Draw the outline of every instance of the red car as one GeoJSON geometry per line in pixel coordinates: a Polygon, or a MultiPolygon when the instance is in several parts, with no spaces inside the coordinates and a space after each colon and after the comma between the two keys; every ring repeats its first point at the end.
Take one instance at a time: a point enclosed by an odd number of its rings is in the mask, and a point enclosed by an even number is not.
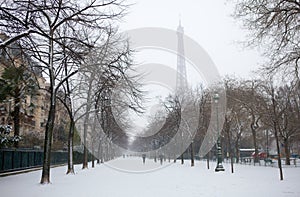
{"type": "MultiPolygon", "coordinates": [[[[267,153],[265,152],[259,152],[258,155],[259,160],[260,159],[264,159],[267,158],[267,153]]],[[[257,157],[254,151],[252,154],[253,159],[254,158],[256,158],[257,157]]]]}

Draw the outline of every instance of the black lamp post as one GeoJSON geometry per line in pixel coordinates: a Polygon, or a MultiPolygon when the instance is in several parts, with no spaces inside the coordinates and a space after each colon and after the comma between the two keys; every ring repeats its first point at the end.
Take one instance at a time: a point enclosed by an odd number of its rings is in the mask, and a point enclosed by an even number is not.
{"type": "Polygon", "coordinates": [[[218,108],[219,94],[217,93],[215,93],[213,98],[216,105],[217,124],[217,128],[218,136],[216,147],[217,147],[217,165],[215,169],[215,172],[224,171],[225,171],[225,170],[222,164],[222,150],[220,140],[219,122],[219,120],[218,116],[219,116],[218,112],[218,108]]]}

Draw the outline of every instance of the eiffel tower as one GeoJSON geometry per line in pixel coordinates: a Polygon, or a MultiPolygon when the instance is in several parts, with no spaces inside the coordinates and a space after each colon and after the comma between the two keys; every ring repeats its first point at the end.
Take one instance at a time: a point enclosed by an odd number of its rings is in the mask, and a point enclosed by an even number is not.
{"type": "Polygon", "coordinates": [[[178,96],[184,94],[188,87],[187,82],[187,78],[186,67],[184,49],[184,43],[183,41],[184,29],[181,25],[181,20],[179,20],[179,25],[177,29],[177,36],[178,40],[177,47],[177,69],[176,88],[176,95],[178,96]]]}

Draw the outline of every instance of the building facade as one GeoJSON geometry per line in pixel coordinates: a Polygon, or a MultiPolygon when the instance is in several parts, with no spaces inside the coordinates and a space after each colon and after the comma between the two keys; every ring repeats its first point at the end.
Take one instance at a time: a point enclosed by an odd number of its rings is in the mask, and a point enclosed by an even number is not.
{"type": "MultiPolygon", "coordinates": [[[[20,52],[19,53],[20,47],[16,44],[14,44],[5,51],[0,51],[0,80],[3,80],[2,76],[3,76],[4,71],[10,67],[15,67],[17,68],[23,66],[26,68],[27,74],[31,75],[35,80],[36,90],[31,94],[24,94],[20,96],[20,104],[19,119],[20,129],[19,136],[22,138],[26,138],[26,136],[31,136],[29,137],[43,140],[44,137],[46,124],[49,112],[50,96],[47,90],[49,89],[49,84],[46,80],[42,75],[41,69],[28,57],[20,52]]],[[[0,101],[0,126],[4,127],[9,126],[11,129],[9,136],[14,136],[14,109],[16,102],[16,98],[10,96],[6,96],[6,98],[0,101]]],[[[57,108],[55,126],[62,128],[67,129],[68,124],[67,113],[63,105],[59,102],[57,102],[57,108]]],[[[8,38],[5,34],[0,34],[0,41],[3,41],[8,38]]],[[[20,84],[20,87],[25,85],[24,84],[20,84]]],[[[4,94],[4,92],[0,92],[0,94],[4,94]]],[[[54,133],[54,135],[60,135],[55,133],[54,133]]]]}

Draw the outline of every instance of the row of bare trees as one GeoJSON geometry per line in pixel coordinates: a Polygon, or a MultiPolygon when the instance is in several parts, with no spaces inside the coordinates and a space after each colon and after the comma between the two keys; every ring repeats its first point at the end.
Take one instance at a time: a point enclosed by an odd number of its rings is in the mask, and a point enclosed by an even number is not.
{"type": "Polygon", "coordinates": [[[242,22],[243,27],[249,30],[248,38],[245,42],[247,46],[254,47],[260,47],[266,60],[263,64],[261,69],[268,79],[263,85],[259,83],[258,89],[263,93],[266,104],[263,107],[265,114],[260,117],[260,121],[273,130],[277,143],[277,149],[279,156],[280,179],[283,180],[280,157],[280,147],[279,140],[283,141],[287,158],[286,163],[289,164],[289,146],[292,140],[296,140],[298,129],[297,121],[299,121],[299,97],[299,74],[299,58],[300,60],[299,49],[300,44],[299,35],[299,26],[300,4],[299,0],[285,0],[263,1],[239,0],[235,2],[235,8],[234,17],[238,20],[242,22]],[[277,85],[279,80],[292,81],[285,84],[277,85]]]}
{"type": "MultiPolygon", "coordinates": [[[[105,1],[99,0],[85,1],[57,0],[43,1],[39,0],[13,1],[5,0],[1,2],[0,15],[0,31],[10,36],[0,43],[1,50],[9,50],[10,46],[16,43],[22,52],[34,62],[34,66],[41,70],[43,75],[49,83],[49,88],[46,89],[50,98],[49,112],[45,131],[43,167],[41,180],[41,184],[50,183],[50,171],[51,149],[57,102],[62,102],[68,113],[70,122],[68,144],[68,173],[74,173],[73,160],[73,139],[75,129],[83,131],[84,156],[83,168],[87,168],[88,138],[92,130],[96,130],[95,123],[91,124],[92,120],[96,121],[103,102],[103,92],[114,91],[118,88],[120,94],[124,94],[131,98],[122,103],[135,109],[139,108],[139,92],[133,78],[126,74],[132,65],[131,54],[128,43],[125,38],[117,35],[116,22],[123,17],[128,6],[121,0],[109,0],[105,1]],[[79,128],[82,122],[83,127],[79,128]]],[[[104,137],[98,136],[99,139],[104,137]]]]}
{"type": "MultiPolygon", "coordinates": [[[[271,79],[248,80],[244,80],[233,78],[225,78],[224,84],[226,90],[227,106],[221,137],[222,137],[223,156],[230,157],[232,164],[234,160],[239,163],[240,157],[240,148],[254,148],[256,156],[260,150],[269,152],[270,145],[270,141],[276,142],[276,149],[280,171],[280,177],[283,178],[281,164],[281,156],[284,155],[286,165],[290,165],[291,147],[298,144],[300,139],[299,118],[299,108],[300,100],[299,83],[292,83],[288,85],[284,84],[279,84],[275,81],[271,79]],[[269,135],[267,140],[265,134],[269,135]]],[[[198,132],[195,138],[196,143],[200,143],[207,131],[211,114],[211,92],[208,90],[203,92],[200,103],[199,125],[198,132]]],[[[259,162],[259,157],[254,157],[254,163],[259,162]]],[[[233,165],[232,170],[233,173],[233,165]]]]}
{"type": "MultiPolygon", "coordinates": [[[[272,141],[275,146],[273,149],[272,156],[277,157],[280,171],[280,177],[283,178],[281,160],[283,155],[285,158],[285,164],[290,166],[292,147],[296,147],[300,139],[300,119],[299,112],[300,98],[299,83],[282,84],[271,78],[264,79],[248,80],[226,77],[223,82],[226,92],[227,103],[225,113],[224,124],[220,126],[223,151],[223,155],[231,160],[233,173],[233,163],[240,161],[240,148],[254,149],[254,164],[259,162],[259,151],[270,152],[272,141]]],[[[183,126],[176,131],[185,135],[191,134],[190,146],[180,151],[188,153],[191,159],[191,165],[194,165],[193,159],[194,155],[202,154],[203,148],[203,141],[209,129],[209,125],[212,117],[213,97],[214,91],[203,87],[192,91],[185,100],[184,106],[181,110],[181,115],[186,114],[186,118],[181,120],[183,126]],[[196,124],[197,131],[194,133],[188,130],[196,124]],[[193,108],[200,109],[198,114],[191,113],[193,108]]],[[[151,123],[148,128],[149,132],[153,130],[157,130],[156,126],[160,125],[164,117],[159,114],[153,118],[151,123]]],[[[174,159],[178,158],[178,155],[172,155],[172,152],[165,151],[164,154],[174,159]]],[[[178,139],[175,143],[180,146],[184,139],[178,139]]],[[[207,151],[207,159],[212,157],[211,151],[207,151]]],[[[183,164],[183,153],[181,157],[183,164]]],[[[164,102],[169,102],[170,98],[164,102]]],[[[271,156],[269,153],[267,157],[271,156]]]]}

